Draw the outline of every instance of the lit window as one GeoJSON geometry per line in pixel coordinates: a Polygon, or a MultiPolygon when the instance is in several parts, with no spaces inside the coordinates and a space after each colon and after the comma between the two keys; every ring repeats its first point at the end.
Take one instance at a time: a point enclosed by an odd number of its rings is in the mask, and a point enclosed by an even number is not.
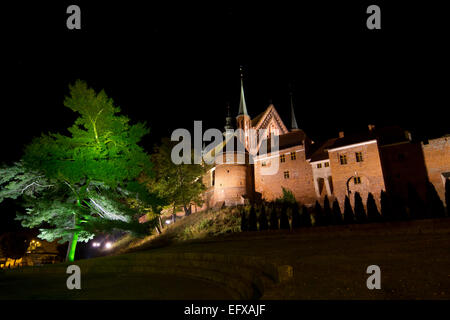
{"type": "Polygon", "coordinates": [[[324,165],[324,167],[329,167],[329,162],[325,162],[324,165]]]}
{"type": "Polygon", "coordinates": [[[320,163],[318,163],[317,166],[317,168],[322,168],[322,164],[320,163]]]}
{"type": "Polygon", "coordinates": [[[262,161],[261,166],[264,167],[266,166],[266,161],[262,161]]]}
{"type": "Polygon", "coordinates": [[[363,160],[362,152],[357,152],[355,153],[356,157],[356,162],[362,162],[363,160]]]}
{"type": "Polygon", "coordinates": [[[361,182],[361,178],[359,177],[354,177],[354,184],[360,184],[361,182]]]}
{"type": "Polygon", "coordinates": [[[289,178],[289,171],[284,171],[284,178],[287,179],[289,178]]]}
{"type": "Polygon", "coordinates": [[[347,159],[346,155],[340,155],[339,158],[340,156],[340,161],[341,165],[347,164],[347,159]]]}
{"type": "Polygon", "coordinates": [[[290,153],[291,159],[292,160],[296,160],[296,152],[292,152],[290,153]]]}
{"type": "Polygon", "coordinates": [[[280,155],[280,162],[285,162],[285,155],[283,154],[284,155],[280,155]]]}

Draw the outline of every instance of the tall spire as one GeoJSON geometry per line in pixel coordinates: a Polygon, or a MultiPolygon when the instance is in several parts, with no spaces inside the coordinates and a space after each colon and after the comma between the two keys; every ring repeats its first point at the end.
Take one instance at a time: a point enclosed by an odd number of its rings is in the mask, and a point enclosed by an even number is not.
{"type": "Polygon", "coordinates": [[[233,129],[232,120],[232,118],[230,112],[230,106],[231,105],[227,104],[227,111],[226,124],[224,128],[226,130],[233,129]]]}
{"type": "Polygon", "coordinates": [[[294,111],[293,96],[292,89],[290,93],[291,105],[291,129],[292,131],[297,130],[299,130],[296,119],[294,111]]]}
{"type": "Polygon", "coordinates": [[[240,101],[238,117],[240,115],[246,115],[248,116],[245,99],[244,93],[243,82],[243,68],[241,65],[240,69],[241,75],[241,92],[240,101]]]}

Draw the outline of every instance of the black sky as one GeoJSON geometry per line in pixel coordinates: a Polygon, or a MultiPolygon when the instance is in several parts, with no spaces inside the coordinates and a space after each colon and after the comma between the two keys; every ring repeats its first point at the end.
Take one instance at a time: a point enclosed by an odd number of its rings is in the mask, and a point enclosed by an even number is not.
{"type": "Polygon", "coordinates": [[[243,64],[245,71],[245,89],[248,110],[252,118],[263,111],[271,100],[286,123],[289,123],[289,83],[293,84],[297,122],[315,141],[336,135],[339,130],[357,130],[372,122],[378,126],[399,124],[419,135],[435,136],[450,132],[450,125],[444,114],[448,106],[449,49],[445,10],[436,3],[399,2],[395,4],[382,2],[317,1],[288,3],[272,2],[250,5],[228,2],[167,2],[144,5],[145,1],[73,1],[16,3],[3,9],[2,47],[7,57],[2,59],[4,84],[2,88],[2,163],[19,159],[23,145],[42,132],[64,131],[76,117],[62,104],[70,83],[81,78],[97,90],[104,89],[133,121],[148,121],[152,134],[143,142],[150,152],[153,144],[179,127],[191,128],[194,120],[203,120],[205,127],[223,128],[227,101],[231,104],[232,113],[237,114],[239,94],[239,66],[243,64]],[[365,27],[367,5],[377,3],[382,9],[382,30],[370,31],[365,27]],[[71,4],[79,4],[82,14],[82,30],[66,29],[66,7],[71,4]]]}

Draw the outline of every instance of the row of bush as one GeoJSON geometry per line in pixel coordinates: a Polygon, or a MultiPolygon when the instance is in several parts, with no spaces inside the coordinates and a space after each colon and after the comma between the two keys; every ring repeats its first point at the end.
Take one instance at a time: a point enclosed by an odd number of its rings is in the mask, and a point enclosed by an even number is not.
{"type": "MultiPolygon", "coordinates": [[[[241,209],[241,231],[247,231],[289,229],[295,229],[303,227],[335,225],[390,221],[402,221],[415,219],[436,218],[442,218],[447,216],[445,208],[433,185],[429,183],[427,187],[426,198],[424,202],[414,188],[409,185],[407,199],[392,195],[382,191],[380,197],[381,213],[378,209],[373,195],[369,192],[366,202],[366,206],[363,205],[363,200],[358,192],[354,192],[353,207],[347,195],[344,203],[344,212],[342,213],[338,202],[335,198],[331,206],[327,196],[325,196],[322,207],[317,200],[315,206],[311,208],[298,204],[292,194],[283,189],[284,197],[273,202],[264,202],[256,208],[254,204],[248,209],[241,209]]],[[[446,188],[446,205],[449,209],[450,197],[450,184],[447,179],[446,188]]]]}

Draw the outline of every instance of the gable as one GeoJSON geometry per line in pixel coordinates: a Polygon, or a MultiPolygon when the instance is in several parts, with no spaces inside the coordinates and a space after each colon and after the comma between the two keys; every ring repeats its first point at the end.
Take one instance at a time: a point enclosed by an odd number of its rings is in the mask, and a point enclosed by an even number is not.
{"type": "Polygon", "coordinates": [[[280,135],[288,133],[289,131],[282,120],[272,103],[264,112],[256,117],[256,118],[252,120],[252,125],[255,130],[263,129],[267,129],[268,132],[275,129],[279,130],[280,135]]]}

